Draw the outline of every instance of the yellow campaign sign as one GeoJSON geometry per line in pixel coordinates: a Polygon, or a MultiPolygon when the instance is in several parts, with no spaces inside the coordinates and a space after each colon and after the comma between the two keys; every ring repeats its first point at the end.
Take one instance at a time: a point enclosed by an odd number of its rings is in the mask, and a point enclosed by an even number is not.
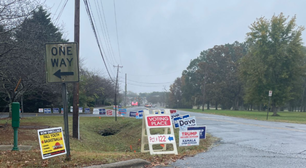
{"type": "Polygon", "coordinates": [[[38,134],[39,141],[41,152],[42,158],[45,159],[56,156],[66,154],[65,142],[64,139],[62,129],[62,127],[55,127],[57,128],[52,128],[37,130],[38,134]]]}

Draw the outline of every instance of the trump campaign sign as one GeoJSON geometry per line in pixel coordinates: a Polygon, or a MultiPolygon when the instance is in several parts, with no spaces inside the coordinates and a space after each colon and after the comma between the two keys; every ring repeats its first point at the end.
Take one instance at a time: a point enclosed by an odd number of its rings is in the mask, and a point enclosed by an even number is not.
{"type": "Polygon", "coordinates": [[[179,146],[188,146],[199,145],[200,138],[198,137],[200,137],[199,132],[199,130],[194,130],[192,131],[180,131],[179,134],[179,146]]]}

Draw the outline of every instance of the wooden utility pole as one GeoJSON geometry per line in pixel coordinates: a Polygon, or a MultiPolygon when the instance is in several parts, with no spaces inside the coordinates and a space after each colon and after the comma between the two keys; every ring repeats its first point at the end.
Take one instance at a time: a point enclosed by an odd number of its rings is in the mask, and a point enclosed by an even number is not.
{"type": "Polygon", "coordinates": [[[115,85],[115,98],[114,102],[115,108],[115,121],[117,121],[117,91],[118,79],[119,67],[122,68],[123,66],[118,66],[120,65],[115,66],[114,64],[114,67],[117,67],[117,73],[115,85]]]}
{"type": "MultiPolygon", "coordinates": [[[[79,111],[78,113],[79,105],[79,82],[75,82],[77,83],[74,83],[73,97],[73,138],[78,138],[79,140],[79,111]]],[[[80,0],[75,0],[75,13],[74,32],[74,42],[78,43],[77,44],[77,48],[78,58],[79,60],[79,52],[80,44],[79,40],[80,28],[80,0]]]]}
{"type": "Polygon", "coordinates": [[[204,77],[203,80],[204,78],[203,83],[203,98],[202,107],[202,111],[204,111],[205,101],[205,81],[206,83],[205,79],[205,75],[204,77]]]}

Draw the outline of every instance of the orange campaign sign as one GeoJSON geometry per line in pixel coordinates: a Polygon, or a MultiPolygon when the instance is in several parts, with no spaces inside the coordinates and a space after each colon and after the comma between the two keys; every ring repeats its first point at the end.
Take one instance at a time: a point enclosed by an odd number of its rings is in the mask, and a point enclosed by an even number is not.
{"type": "Polygon", "coordinates": [[[62,129],[62,127],[55,127],[57,128],[52,128],[37,130],[38,134],[39,142],[41,151],[42,159],[45,159],[61,155],[66,154],[66,151],[64,139],[62,129]]]}

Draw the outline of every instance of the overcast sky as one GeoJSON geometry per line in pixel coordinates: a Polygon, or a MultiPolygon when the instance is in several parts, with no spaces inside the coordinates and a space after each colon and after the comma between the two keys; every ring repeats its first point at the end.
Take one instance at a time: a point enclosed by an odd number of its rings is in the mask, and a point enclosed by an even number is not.
{"type": "MultiPolygon", "coordinates": [[[[114,0],[95,0],[88,0],[101,45],[102,45],[107,67],[111,77],[115,80],[117,69],[112,66],[117,65],[123,66],[120,70],[119,74],[120,90],[124,91],[125,74],[127,74],[128,91],[139,93],[142,92],[165,91],[169,91],[169,87],[177,77],[181,77],[182,71],[186,69],[192,59],[198,57],[201,51],[211,48],[215,45],[221,45],[235,41],[244,42],[250,25],[258,18],[263,16],[268,19],[283,12],[285,16],[297,16],[297,25],[302,26],[306,26],[306,12],[305,8],[306,4],[306,0],[186,0],[114,0]],[[117,21],[117,32],[116,29],[116,19],[117,21]]],[[[85,7],[83,0],[81,0],[81,17],[80,48],[80,57],[83,61],[83,66],[89,70],[97,73],[104,77],[109,78],[107,71],[102,59],[85,7]]],[[[48,0],[46,4],[53,20],[56,24],[61,27],[65,38],[72,42],[74,39],[74,0],[69,0],[60,16],[60,12],[63,7],[66,0],[48,0]]],[[[305,46],[306,34],[304,31],[302,37],[305,46]]]]}

